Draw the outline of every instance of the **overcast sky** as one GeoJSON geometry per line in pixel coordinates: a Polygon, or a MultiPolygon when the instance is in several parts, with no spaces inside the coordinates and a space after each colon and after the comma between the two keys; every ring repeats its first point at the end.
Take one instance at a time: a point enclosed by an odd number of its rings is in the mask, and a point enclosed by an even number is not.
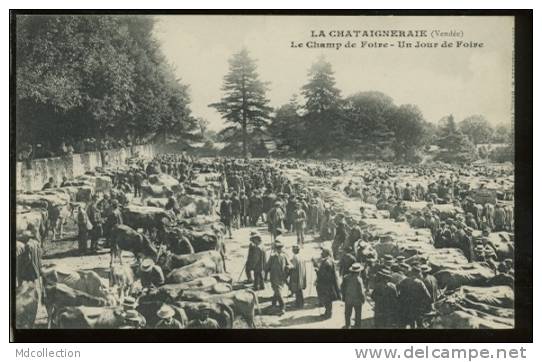
{"type": "MultiPolygon", "coordinates": [[[[359,91],[381,91],[392,97],[397,105],[410,103],[418,105],[427,120],[433,122],[450,113],[459,121],[472,114],[483,114],[492,124],[511,123],[513,108],[513,19],[505,17],[372,17],[366,16],[350,17],[270,16],[172,16],[159,16],[155,32],[169,61],[175,66],[177,75],[189,86],[192,100],[191,107],[195,116],[208,119],[212,129],[218,130],[225,126],[219,114],[207,105],[220,99],[222,80],[228,69],[228,58],[245,46],[257,63],[261,80],[270,82],[268,96],[273,107],[282,105],[307,82],[307,69],[322,54],[332,64],[338,86],[344,97],[359,91]],[[482,49],[433,49],[295,49],[290,47],[290,41],[306,42],[312,40],[323,42],[345,41],[345,38],[310,38],[310,30],[373,30],[416,29],[449,31],[454,30],[463,31],[464,38],[447,39],[484,42],[482,49]]],[[[352,38],[354,42],[392,40],[372,38],[352,38]]],[[[434,41],[428,37],[423,41],[434,41]]]]}

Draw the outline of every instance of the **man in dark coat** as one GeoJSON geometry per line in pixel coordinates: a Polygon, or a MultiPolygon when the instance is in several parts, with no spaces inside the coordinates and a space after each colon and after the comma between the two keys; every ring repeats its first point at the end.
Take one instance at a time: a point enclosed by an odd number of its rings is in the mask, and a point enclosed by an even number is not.
{"type": "Polygon", "coordinates": [[[263,272],[264,272],[266,264],[266,253],[261,244],[261,235],[257,231],[253,231],[250,235],[250,243],[247,258],[246,264],[245,268],[248,282],[252,282],[252,271],[254,275],[254,286],[253,284],[254,290],[263,290],[264,288],[263,272]]]}
{"type": "Polygon", "coordinates": [[[97,205],[97,198],[95,194],[87,208],[87,214],[91,223],[94,226],[90,233],[91,243],[91,251],[97,252],[99,248],[98,241],[102,237],[103,233],[103,220],[101,215],[101,211],[97,205]]]}
{"type": "Polygon", "coordinates": [[[440,296],[440,290],[438,287],[438,282],[436,278],[430,273],[432,269],[428,264],[424,264],[419,268],[422,270],[423,278],[423,282],[429,292],[431,298],[431,302],[434,306],[434,304],[440,296]]]}
{"type": "Polygon", "coordinates": [[[221,221],[224,225],[225,226],[227,231],[228,231],[229,237],[231,240],[232,236],[231,226],[233,214],[232,213],[232,204],[229,198],[229,194],[225,194],[222,201],[220,205],[220,215],[221,221]]]}
{"type": "Polygon", "coordinates": [[[285,306],[281,291],[287,280],[289,270],[291,266],[287,257],[283,251],[283,243],[279,240],[275,240],[274,247],[275,251],[269,258],[266,268],[266,280],[268,274],[270,279],[271,285],[273,290],[272,305],[274,308],[278,302],[279,309],[280,307],[279,315],[283,315],[285,312],[285,306]]]}
{"type": "Polygon", "coordinates": [[[354,263],[349,267],[348,272],[344,277],[341,287],[341,291],[345,305],[345,329],[351,328],[350,327],[352,311],[355,311],[355,319],[354,328],[361,328],[361,316],[363,303],[365,302],[364,285],[360,273],[363,269],[361,263],[354,263]]]}
{"type": "Polygon", "coordinates": [[[355,256],[351,245],[346,245],[343,249],[343,254],[340,259],[339,264],[339,273],[341,277],[347,274],[349,269],[357,260],[355,256]]]}
{"type": "Polygon", "coordinates": [[[399,298],[399,302],[401,317],[400,326],[405,329],[407,325],[411,328],[421,327],[421,319],[424,313],[429,312],[432,299],[430,294],[422,280],[423,279],[420,267],[413,267],[409,276],[402,281],[397,287],[399,298]]]}
{"type": "Polygon", "coordinates": [[[321,261],[316,270],[316,274],[317,278],[316,283],[316,288],[320,304],[325,307],[325,312],[322,316],[327,319],[331,318],[332,314],[332,302],[336,300],[340,299],[340,293],[336,271],[332,256],[331,255],[331,251],[327,249],[322,249],[321,256],[321,261]]]}
{"type": "Polygon", "coordinates": [[[372,293],[372,298],[374,301],[374,327],[379,329],[382,328],[392,328],[397,325],[398,309],[398,295],[396,287],[390,280],[391,272],[386,269],[382,269],[376,274],[374,291],[372,293]]]}
{"type": "Polygon", "coordinates": [[[290,262],[291,266],[288,285],[290,290],[295,296],[295,303],[297,308],[303,308],[304,304],[304,298],[303,291],[306,287],[306,273],[305,266],[304,262],[300,259],[299,254],[300,249],[299,245],[293,245],[292,248],[293,256],[290,262]]]}

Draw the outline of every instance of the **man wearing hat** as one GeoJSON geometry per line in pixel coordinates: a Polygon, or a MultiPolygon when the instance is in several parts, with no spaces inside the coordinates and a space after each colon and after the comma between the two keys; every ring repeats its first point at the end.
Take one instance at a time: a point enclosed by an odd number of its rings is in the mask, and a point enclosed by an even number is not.
{"type": "Polygon", "coordinates": [[[299,245],[293,245],[292,248],[293,255],[291,261],[290,260],[291,268],[289,274],[289,280],[288,285],[290,290],[295,296],[295,304],[297,308],[303,308],[304,304],[304,300],[303,291],[306,287],[306,274],[305,265],[303,261],[299,258],[299,253],[300,249],[299,245]]]}
{"type": "Polygon", "coordinates": [[[346,329],[350,328],[351,318],[353,309],[355,312],[355,319],[354,328],[358,328],[361,327],[361,319],[362,307],[365,300],[364,287],[360,273],[363,269],[361,263],[354,263],[348,268],[348,272],[344,277],[341,286],[341,292],[345,306],[345,327],[346,329]]]}
{"type": "Polygon", "coordinates": [[[211,309],[207,303],[203,303],[198,306],[199,317],[189,322],[187,326],[188,329],[219,329],[219,325],[216,320],[209,317],[209,313],[211,309]]]}
{"type": "Polygon", "coordinates": [[[271,233],[271,241],[274,242],[278,235],[278,230],[283,228],[283,222],[285,215],[281,207],[280,201],[276,201],[273,207],[268,211],[267,215],[267,219],[269,230],[271,233]]]}
{"type": "Polygon", "coordinates": [[[438,287],[438,281],[431,273],[432,267],[427,264],[422,264],[420,267],[422,274],[423,280],[422,280],[424,284],[429,292],[431,297],[432,303],[433,305],[437,301],[440,296],[440,290],[438,287]]]}
{"type": "Polygon", "coordinates": [[[103,226],[102,228],[103,220],[101,214],[101,210],[98,208],[97,203],[98,196],[95,193],[92,197],[91,201],[87,207],[87,214],[91,223],[94,226],[90,232],[91,245],[90,249],[94,252],[97,252],[99,248],[98,243],[99,238],[103,236],[103,226]]]}
{"type": "Polygon", "coordinates": [[[146,327],[146,321],[144,317],[136,309],[137,305],[137,301],[132,297],[129,296],[124,298],[122,305],[122,309],[120,312],[120,316],[124,319],[123,328],[133,328],[138,329],[146,327]]]}
{"type": "Polygon", "coordinates": [[[162,270],[160,266],[156,265],[152,259],[147,258],[142,261],[140,267],[140,273],[141,284],[143,288],[157,288],[165,283],[165,279],[162,270]]]}
{"type": "Polygon", "coordinates": [[[232,234],[231,227],[233,214],[232,207],[232,203],[230,199],[228,194],[224,194],[223,199],[220,205],[220,215],[221,221],[225,226],[227,230],[230,239],[232,239],[232,234]]]}
{"type": "Polygon", "coordinates": [[[430,294],[422,280],[423,279],[421,269],[418,267],[413,267],[407,278],[397,285],[397,289],[399,296],[398,300],[399,304],[400,320],[400,327],[405,328],[408,326],[413,329],[417,327],[421,327],[421,318],[426,311],[430,310],[432,299],[430,294]]]}
{"type": "Polygon", "coordinates": [[[263,290],[264,288],[263,272],[265,268],[266,262],[266,253],[261,244],[262,239],[260,234],[256,231],[252,231],[250,235],[250,241],[246,264],[245,267],[247,279],[248,283],[252,281],[252,271],[254,274],[254,290],[263,290]]]}
{"type": "Polygon", "coordinates": [[[332,302],[336,300],[340,299],[340,288],[339,290],[337,275],[334,262],[331,253],[330,249],[322,249],[320,263],[316,270],[316,288],[318,297],[321,305],[325,307],[325,312],[322,316],[327,319],[331,318],[332,314],[332,302]]]}
{"type": "Polygon", "coordinates": [[[294,220],[294,227],[296,232],[297,240],[298,245],[303,245],[304,241],[304,231],[306,223],[307,216],[305,211],[302,207],[300,202],[295,203],[294,220]]]}
{"type": "Polygon", "coordinates": [[[281,290],[287,280],[289,270],[291,266],[287,257],[283,250],[283,245],[281,241],[277,239],[274,244],[275,251],[269,258],[266,268],[266,280],[268,274],[270,279],[272,290],[273,288],[272,306],[276,308],[277,302],[280,309],[279,315],[283,315],[285,312],[285,305],[282,297],[281,290]]]}
{"type": "Polygon", "coordinates": [[[384,268],[377,272],[375,278],[375,285],[371,296],[374,301],[374,328],[392,328],[397,325],[398,313],[398,295],[396,287],[390,280],[391,274],[388,269],[384,268]]]}
{"type": "Polygon", "coordinates": [[[155,326],[156,329],[183,329],[182,323],[174,317],[175,313],[174,309],[170,306],[164,303],[157,312],[157,315],[160,320],[155,326]]]}

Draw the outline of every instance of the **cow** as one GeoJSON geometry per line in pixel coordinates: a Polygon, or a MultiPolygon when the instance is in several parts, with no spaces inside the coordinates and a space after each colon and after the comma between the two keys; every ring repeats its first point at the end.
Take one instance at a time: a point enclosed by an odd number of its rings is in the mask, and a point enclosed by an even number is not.
{"type": "Polygon", "coordinates": [[[146,199],[146,201],[145,202],[147,206],[163,208],[165,209],[165,207],[168,201],[168,198],[158,198],[153,197],[146,199]]]}
{"type": "Polygon", "coordinates": [[[174,215],[161,208],[155,207],[130,205],[123,208],[122,212],[124,224],[125,224],[136,230],[141,228],[150,233],[150,232],[155,229],[161,230],[165,225],[175,220],[174,215]]]}
{"type": "Polygon", "coordinates": [[[16,288],[16,311],[15,326],[19,329],[26,329],[33,328],[37,313],[39,302],[39,292],[34,282],[30,281],[25,281],[16,288]]]}
{"type": "Polygon", "coordinates": [[[117,329],[121,327],[125,324],[125,319],[121,314],[122,310],[118,307],[100,307],[78,306],[69,306],[58,310],[51,322],[51,328],[66,329],[117,329]]]}
{"type": "Polygon", "coordinates": [[[210,251],[205,251],[191,254],[179,255],[170,252],[166,252],[160,255],[158,259],[158,263],[162,268],[165,273],[168,273],[174,269],[184,267],[206,258],[210,258],[214,262],[219,273],[223,273],[223,262],[221,254],[217,251],[213,250],[208,250],[210,251]]]}
{"type": "Polygon", "coordinates": [[[166,283],[182,283],[192,281],[192,280],[204,277],[211,276],[211,275],[224,272],[224,271],[212,258],[208,257],[199,260],[189,265],[179,268],[174,269],[166,275],[166,283]]]}
{"type": "Polygon", "coordinates": [[[117,302],[116,298],[111,294],[106,281],[99,276],[95,271],[89,270],[70,270],[62,269],[53,266],[52,268],[44,269],[42,274],[45,284],[62,283],[73,289],[86,293],[92,296],[103,298],[111,305],[115,305],[117,302]]]}
{"type": "Polygon", "coordinates": [[[122,265],[122,250],[132,251],[138,260],[141,258],[141,254],[156,260],[158,252],[150,240],[143,234],[137,232],[137,231],[126,225],[115,225],[111,231],[111,258],[110,265],[112,265],[115,257],[119,259],[122,265]]]}
{"type": "Polygon", "coordinates": [[[211,205],[208,198],[204,196],[192,195],[184,195],[179,198],[179,203],[181,207],[183,207],[192,204],[196,205],[196,210],[197,214],[203,214],[208,215],[211,207],[211,205]]]}
{"type": "Polygon", "coordinates": [[[252,329],[256,327],[255,322],[255,308],[259,308],[258,298],[254,291],[250,289],[246,289],[222,294],[210,294],[207,292],[190,290],[184,291],[180,297],[182,301],[217,303],[221,303],[230,307],[234,312],[234,314],[242,316],[252,329]]]}
{"type": "Polygon", "coordinates": [[[134,272],[131,266],[125,264],[121,265],[115,264],[111,266],[109,273],[109,283],[110,287],[116,287],[119,300],[124,300],[124,297],[131,294],[133,286],[135,279],[134,272]]]}
{"type": "Polygon", "coordinates": [[[58,283],[46,285],[44,303],[47,311],[48,319],[48,326],[51,327],[56,314],[60,310],[65,307],[72,306],[107,306],[109,302],[105,299],[100,297],[96,297],[81,291],[72,288],[64,284],[58,283]]]}

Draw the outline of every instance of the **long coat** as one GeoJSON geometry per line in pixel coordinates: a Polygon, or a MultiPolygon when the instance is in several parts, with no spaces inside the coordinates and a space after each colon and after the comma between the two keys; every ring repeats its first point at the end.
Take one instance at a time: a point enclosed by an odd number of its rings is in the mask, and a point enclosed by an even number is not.
{"type": "Polygon", "coordinates": [[[331,257],[323,259],[317,271],[316,289],[321,304],[324,305],[329,303],[335,300],[338,300],[340,295],[337,276],[335,266],[331,257]]]}
{"type": "Polygon", "coordinates": [[[265,270],[266,262],[266,253],[264,249],[263,249],[261,245],[257,245],[253,243],[250,243],[247,257],[246,266],[246,270],[249,271],[255,270],[253,271],[260,272],[265,270]]]}
{"type": "Polygon", "coordinates": [[[294,293],[298,291],[306,289],[307,280],[306,282],[306,269],[303,261],[299,259],[298,255],[294,255],[291,260],[291,266],[288,285],[290,290],[294,293]]]}
{"type": "Polygon", "coordinates": [[[267,265],[266,270],[269,274],[270,280],[272,287],[280,287],[286,283],[288,275],[288,271],[290,267],[290,264],[286,255],[282,253],[275,253],[270,256],[267,265]]]}

